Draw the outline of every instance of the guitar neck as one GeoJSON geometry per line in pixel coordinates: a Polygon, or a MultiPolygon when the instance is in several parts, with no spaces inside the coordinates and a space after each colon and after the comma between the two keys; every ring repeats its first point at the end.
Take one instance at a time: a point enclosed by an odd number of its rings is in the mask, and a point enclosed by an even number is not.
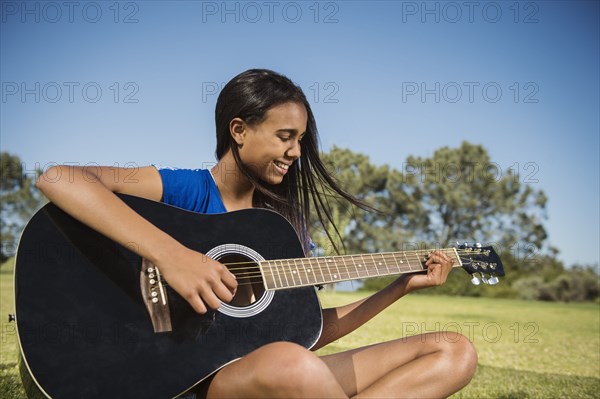
{"type": "MultiPolygon", "coordinates": [[[[259,265],[265,286],[267,290],[276,290],[297,287],[333,283],[357,279],[423,272],[426,268],[425,263],[429,254],[432,250],[421,250],[419,251],[409,251],[354,255],[317,257],[260,261],[259,265]]],[[[439,249],[454,261],[454,267],[462,267],[462,262],[455,248],[439,249]]]]}

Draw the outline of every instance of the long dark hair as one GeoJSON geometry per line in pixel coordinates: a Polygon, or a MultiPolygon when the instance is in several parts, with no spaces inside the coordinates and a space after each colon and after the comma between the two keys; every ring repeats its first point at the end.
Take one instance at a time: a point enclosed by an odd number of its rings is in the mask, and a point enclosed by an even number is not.
{"type": "Polygon", "coordinates": [[[215,112],[217,142],[216,155],[218,160],[230,149],[238,166],[255,188],[253,206],[271,208],[283,215],[295,227],[307,253],[309,240],[308,221],[312,205],[336,252],[340,252],[329,230],[326,226],[330,223],[340,240],[341,236],[333,220],[327,197],[332,195],[341,197],[363,209],[372,210],[369,206],[343,190],[329,173],[319,156],[319,143],[317,127],[311,108],[301,88],[286,77],[273,71],[265,69],[250,69],[236,76],[224,86],[218,97],[215,112]],[[267,111],[272,107],[289,102],[303,104],[307,112],[307,130],[301,142],[301,156],[298,161],[293,163],[279,185],[272,185],[254,178],[247,167],[241,161],[237,145],[230,132],[230,123],[233,118],[240,118],[248,124],[259,124],[265,119],[267,111]]]}

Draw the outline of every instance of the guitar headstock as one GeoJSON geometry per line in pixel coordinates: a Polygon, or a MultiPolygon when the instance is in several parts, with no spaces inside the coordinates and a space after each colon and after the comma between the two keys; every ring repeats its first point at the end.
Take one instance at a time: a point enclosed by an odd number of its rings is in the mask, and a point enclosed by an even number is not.
{"type": "Polygon", "coordinates": [[[478,243],[474,245],[465,244],[459,245],[456,249],[461,260],[462,266],[472,277],[471,281],[474,285],[478,285],[482,282],[486,284],[494,285],[499,282],[499,276],[505,275],[500,258],[492,246],[483,247],[478,243]]]}

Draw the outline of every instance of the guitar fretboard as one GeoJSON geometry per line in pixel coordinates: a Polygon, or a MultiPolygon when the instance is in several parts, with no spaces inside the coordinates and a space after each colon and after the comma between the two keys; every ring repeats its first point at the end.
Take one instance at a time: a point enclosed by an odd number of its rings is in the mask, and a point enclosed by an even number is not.
{"type": "MultiPolygon", "coordinates": [[[[432,251],[405,251],[401,252],[394,252],[370,254],[316,257],[261,261],[259,264],[266,290],[273,290],[332,283],[358,279],[421,272],[426,269],[424,265],[428,255],[432,251]]],[[[439,249],[454,261],[453,267],[461,267],[462,263],[455,248],[439,249]]]]}

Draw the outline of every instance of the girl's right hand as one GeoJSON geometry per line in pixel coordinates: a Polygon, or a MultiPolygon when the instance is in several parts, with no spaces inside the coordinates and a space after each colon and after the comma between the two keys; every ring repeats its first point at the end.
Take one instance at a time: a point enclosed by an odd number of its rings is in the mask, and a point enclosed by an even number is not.
{"type": "Polygon", "coordinates": [[[208,308],[217,309],[222,302],[231,302],[237,286],[235,278],[224,265],[184,246],[140,216],[117,197],[114,193],[124,193],[160,202],[163,192],[163,188],[161,176],[155,167],[127,168],[102,167],[90,168],[59,165],[49,169],[37,179],[37,187],[54,203],[73,217],[114,241],[124,246],[128,246],[133,242],[137,243],[135,252],[140,256],[150,260],[158,267],[168,283],[199,313],[206,313],[208,308]]]}
{"type": "Polygon", "coordinates": [[[215,309],[219,308],[221,302],[229,303],[234,297],[237,287],[236,277],[229,271],[225,265],[191,249],[182,246],[180,250],[166,262],[159,262],[157,265],[168,284],[188,302],[197,313],[202,314],[207,312],[208,308],[215,309]]]}

